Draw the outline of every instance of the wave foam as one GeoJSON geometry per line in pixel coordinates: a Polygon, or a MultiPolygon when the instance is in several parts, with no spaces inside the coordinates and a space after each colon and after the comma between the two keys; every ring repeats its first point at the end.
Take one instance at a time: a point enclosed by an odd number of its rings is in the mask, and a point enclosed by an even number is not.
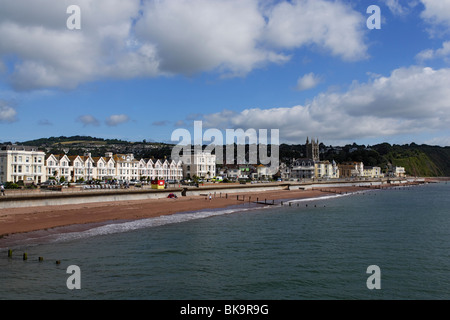
{"type": "Polygon", "coordinates": [[[183,222],[211,217],[256,209],[261,209],[261,207],[257,208],[240,208],[209,211],[202,211],[186,213],[180,213],[152,218],[147,218],[138,220],[123,222],[109,224],[89,229],[84,231],[78,232],[63,233],[58,235],[55,241],[67,241],[92,237],[97,236],[127,232],[147,228],[183,222]]]}

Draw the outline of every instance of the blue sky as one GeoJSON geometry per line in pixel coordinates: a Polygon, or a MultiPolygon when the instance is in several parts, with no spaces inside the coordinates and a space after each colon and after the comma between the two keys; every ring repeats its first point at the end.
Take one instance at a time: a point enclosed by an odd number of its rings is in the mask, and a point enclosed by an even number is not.
{"type": "Polygon", "coordinates": [[[450,0],[403,0],[361,1],[295,0],[289,1],[227,0],[79,0],[63,1],[49,0],[25,1],[0,0],[0,142],[29,140],[43,137],[81,135],[139,141],[169,142],[173,131],[178,128],[193,129],[193,120],[202,120],[204,128],[233,129],[280,129],[280,142],[298,144],[313,136],[328,145],[340,145],[348,143],[373,144],[384,142],[403,144],[412,142],[450,146],[450,0]],[[368,30],[366,20],[371,16],[365,12],[371,4],[381,8],[381,29],[368,30]],[[80,7],[81,29],[69,30],[66,23],[71,14],[65,12],[72,3],[80,7]]]}

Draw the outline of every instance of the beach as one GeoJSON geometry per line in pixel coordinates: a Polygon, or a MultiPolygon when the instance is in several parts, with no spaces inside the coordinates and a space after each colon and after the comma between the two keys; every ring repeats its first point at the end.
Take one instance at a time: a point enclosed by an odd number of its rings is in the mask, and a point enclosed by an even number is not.
{"type": "Polygon", "coordinates": [[[103,223],[122,220],[126,221],[150,218],[184,212],[194,212],[203,210],[224,208],[232,206],[247,205],[254,202],[258,199],[261,203],[265,200],[271,204],[275,199],[278,203],[283,200],[316,198],[339,193],[355,192],[368,189],[361,187],[351,187],[347,186],[328,188],[322,190],[282,190],[258,192],[253,191],[227,194],[228,196],[214,197],[213,192],[211,200],[206,196],[202,195],[185,197],[126,201],[71,204],[72,205],[30,207],[7,209],[0,209],[0,238],[8,235],[68,226],[85,225],[95,223],[103,223]]]}

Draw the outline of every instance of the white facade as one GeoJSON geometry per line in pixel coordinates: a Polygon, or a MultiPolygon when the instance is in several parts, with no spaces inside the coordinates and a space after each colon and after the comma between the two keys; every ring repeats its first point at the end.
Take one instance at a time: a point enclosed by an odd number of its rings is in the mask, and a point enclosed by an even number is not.
{"type": "Polygon", "coordinates": [[[97,179],[101,180],[105,180],[109,178],[108,169],[108,163],[105,158],[101,157],[93,157],[92,160],[93,160],[94,168],[94,172],[93,173],[96,178],[97,179]]]}
{"type": "Polygon", "coordinates": [[[154,163],[152,159],[147,160],[141,159],[139,163],[139,173],[142,180],[148,179],[152,180],[156,180],[158,179],[162,180],[179,181],[183,179],[182,164],[181,160],[177,162],[174,160],[169,161],[165,159],[163,163],[161,160],[156,160],[154,163]]]}
{"type": "Polygon", "coordinates": [[[189,155],[184,155],[180,158],[182,162],[183,166],[183,172],[184,178],[192,178],[195,176],[208,179],[213,178],[216,174],[216,156],[210,153],[206,152],[200,152],[189,155]]]}
{"type": "Polygon", "coordinates": [[[259,179],[270,179],[278,172],[278,168],[273,168],[270,166],[266,166],[261,164],[257,166],[256,167],[256,178],[259,179]]]}
{"type": "Polygon", "coordinates": [[[328,161],[320,161],[315,163],[315,177],[318,178],[332,179],[339,178],[339,169],[337,165],[334,161],[331,163],[328,161]]]}
{"type": "Polygon", "coordinates": [[[382,174],[381,167],[367,167],[365,166],[363,170],[363,177],[378,178],[385,176],[382,174]]]}
{"type": "Polygon", "coordinates": [[[41,151],[38,151],[36,147],[9,145],[0,147],[0,182],[15,182],[22,181],[25,183],[39,183],[45,181],[46,177],[45,164],[45,153],[41,151]]]}
{"type": "MultiPolygon", "coordinates": [[[[93,157],[89,154],[72,156],[47,154],[31,147],[15,146],[3,146],[0,151],[0,182],[15,182],[19,181],[41,183],[53,177],[57,182],[64,180],[70,182],[113,179],[128,182],[132,180],[153,180],[157,179],[177,182],[183,179],[183,162],[172,160],[135,159],[133,154],[116,154],[108,153],[103,157],[93,157]]],[[[216,169],[215,162],[215,156],[210,154],[202,154],[188,159],[190,169],[192,163],[192,174],[201,177],[214,177],[216,169]]]]}
{"type": "Polygon", "coordinates": [[[108,153],[103,157],[93,157],[89,154],[82,156],[48,155],[46,161],[46,167],[45,171],[48,177],[54,177],[58,182],[63,175],[65,180],[75,182],[79,181],[115,179],[125,182],[145,180],[153,180],[157,179],[179,181],[183,178],[183,171],[181,161],[157,160],[154,163],[152,159],[147,160],[143,159],[139,160],[135,159],[133,154],[119,154],[115,155],[108,153]]]}
{"type": "Polygon", "coordinates": [[[392,175],[395,177],[405,177],[406,173],[405,169],[404,167],[394,166],[392,169],[392,175]]]}
{"type": "Polygon", "coordinates": [[[115,163],[116,169],[116,179],[124,181],[138,180],[140,179],[139,172],[139,160],[135,159],[133,154],[119,154],[112,156],[115,163]]]}

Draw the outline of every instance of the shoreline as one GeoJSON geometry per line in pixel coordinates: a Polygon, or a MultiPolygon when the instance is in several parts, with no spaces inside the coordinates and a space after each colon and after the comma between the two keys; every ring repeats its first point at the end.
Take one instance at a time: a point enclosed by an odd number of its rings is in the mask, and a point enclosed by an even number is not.
{"type": "MultiPolygon", "coordinates": [[[[314,199],[339,193],[351,193],[376,189],[376,187],[346,186],[339,187],[329,187],[310,190],[277,190],[257,192],[252,191],[228,194],[228,198],[215,196],[210,200],[203,195],[197,195],[182,197],[176,199],[162,198],[157,199],[83,203],[72,205],[49,206],[6,209],[0,209],[0,248],[2,242],[12,235],[62,228],[82,230],[96,224],[101,225],[144,219],[153,218],[179,213],[204,211],[210,209],[214,210],[249,204],[258,205],[254,203],[257,199],[261,202],[267,199],[268,205],[273,201],[289,201],[305,199],[314,199]]],[[[393,185],[385,188],[392,188],[398,185],[393,185]]]]}

